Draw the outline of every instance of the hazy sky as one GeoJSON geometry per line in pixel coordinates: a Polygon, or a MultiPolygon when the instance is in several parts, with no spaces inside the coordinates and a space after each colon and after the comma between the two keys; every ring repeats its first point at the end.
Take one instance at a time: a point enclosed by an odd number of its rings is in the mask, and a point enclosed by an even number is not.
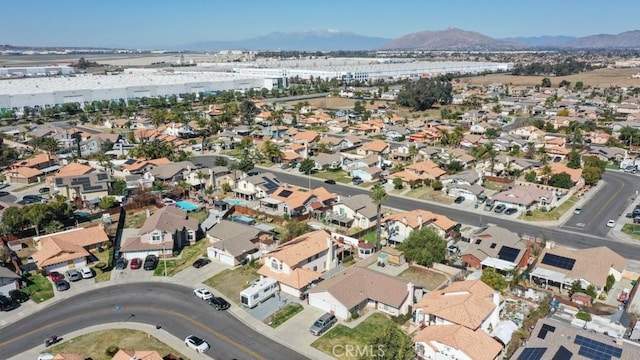
{"type": "Polygon", "coordinates": [[[410,33],[427,30],[441,30],[452,27],[478,32],[493,37],[556,35],[584,36],[604,33],[613,34],[640,28],[640,0],[399,0],[247,0],[243,1],[201,0],[2,0],[2,13],[0,17],[0,44],[36,46],[102,46],[106,47],[149,48],[216,40],[239,40],[276,32],[293,32],[317,29],[332,29],[371,36],[394,38],[410,33]]]}

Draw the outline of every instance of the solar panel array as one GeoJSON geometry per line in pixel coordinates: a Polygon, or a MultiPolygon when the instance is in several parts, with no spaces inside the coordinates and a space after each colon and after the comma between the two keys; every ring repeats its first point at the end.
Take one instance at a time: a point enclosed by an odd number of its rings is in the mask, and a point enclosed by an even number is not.
{"type": "Polygon", "coordinates": [[[520,249],[513,248],[506,246],[502,246],[498,254],[498,259],[510,262],[514,262],[517,258],[520,252],[520,249]]]}
{"type": "Polygon", "coordinates": [[[292,193],[292,191],[288,190],[282,190],[278,195],[282,197],[286,197],[285,198],[289,197],[292,193]]]}
{"type": "Polygon", "coordinates": [[[104,173],[98,173],[97,176],[98,180],[104,180],[108,179],[108,174],[104,173]]]}
{"type": "Polygon", "coordinates": [[[556,255],[554,254],[546,253],[542,260],[542,264],[544,264],[564,269],[568,270],[572,270],[575,264],[576,260],[574,259],[556,255]]]}
{"type": "Polygon", "coordinates": [[[262,185],[269,191],[271,191],[276,189],[280,186],[267,177],[266,176],[262,176],[262,179],[266,182],[262,185]]]}
{"type": "Polygon", "coordinates": [[[569,360],[572,358],[573,354],[572,352],[563,346],[560,346],[560,347],[557,351],[552,359],[553,360],[569,360]]]}
{"type": "Polygon", "coordinates": [[[525,348],[520,355],[517,360],[540,360],[542,359],[545,352],[546,352],[547,348],[525,348]]]}
{"type": "Polygon", "coordinates": [[[598,360],[611,360],[612,357],[621,358],[622,352],[623,350],[621,348],[614,346],[595,340],[578,335],[577,335],[574,341],[575,344],[580,345],[580,349],[578,354],[583,356],[589,359],[598,360]]]}
{"type": "Polygon", "coordinates": [[[555,332],[556,328],[553,326],[547,324],[543,324],[537,336],[537,337],[544,340],[548,332],[555,332]]]}

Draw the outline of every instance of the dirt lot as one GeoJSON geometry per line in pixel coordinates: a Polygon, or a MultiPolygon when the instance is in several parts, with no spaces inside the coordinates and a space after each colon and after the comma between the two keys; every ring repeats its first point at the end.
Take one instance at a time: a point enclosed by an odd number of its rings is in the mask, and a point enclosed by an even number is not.
{"type": "Polygon", "coordinates": [[[414,266],[410,266],[410,267],[398,276],[402,279],[411,282],[428,290],[431,291],[435,289],[440,285],[447,279],[445,275],[426,269],[414,266]]]}
{"type": "Polygon", "coordinates": [[[226,297],[235,303],[239,303],[239,293],[247,287],[247,283],[260,278],[257,272],[258,267],[254,267],[250,265],[245,266],[239,267],[232,270],[228,269],[204,281],[205,284],[222,293],[226,297]]]}
{"type": "MultiPolygon", "coordinates": [[[[624,86],[640,86],[640,79],[632,79],[631,75],[638,73],[638,69],[599,69],[592,71],[568,76],[558,77],[550,77],[553,86],[557,86],[562,80],[566,80],[574,84],[578,81],[582,81],[585,86],[613,85],[624,86]]],[[[510,84],[516,86],[534,86],[540,84],[544,76],[521,76],[497,74],[495,75],[481,76],[462,79],[462,83],[477,84],[488,84],[495,83],[510,84]]]]}

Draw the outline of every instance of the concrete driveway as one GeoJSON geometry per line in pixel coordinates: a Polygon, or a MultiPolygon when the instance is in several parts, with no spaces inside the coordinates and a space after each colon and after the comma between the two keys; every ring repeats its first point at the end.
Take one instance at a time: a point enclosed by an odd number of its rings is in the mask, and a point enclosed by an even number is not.
{"type": "Polygon", "coordinates": [[[280,291],[279,293],[263,302],[251,309],[245,309],[249,314],[255,318],[262,321],[264,320],[274,313],[288,304],[295,302],[301,303],[299,302],[301,301],[297,298],[287,294],[280,291]]]}

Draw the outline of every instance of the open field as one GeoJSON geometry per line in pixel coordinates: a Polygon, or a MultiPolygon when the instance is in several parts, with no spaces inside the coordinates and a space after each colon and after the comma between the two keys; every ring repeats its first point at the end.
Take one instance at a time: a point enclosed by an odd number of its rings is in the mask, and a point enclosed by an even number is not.
{"type": "Polygon", "coordinates": [[[172,354],[185,359],[187,358],[170,347],[144,332],[135,330],[125,329],[117,329],[94,332],[71,339],[61,344],[52,347],[47,350],[48,353],[56,354],[61,353],[76,353],[82,355],[82,358],[91,358],[95,360],[108,360],[112,357],[105,354],[106,349],[111,346],[116,346],[121,349],[130,350],[151,350],[156,351],[162,356],[172,354]]]}
{"type": "MultiPolygon", "coordinates": [[[[568,80],[572,85],[581,80],[585,86],[613,85],[624,86],[640,86],[640,79],[632,79],[631,75],[638,73],[638,69],[615,69],[598,69],[593,71],[566,76],[556,77],[549,77],[553,86],[557,86],[562,80],[568,80]]],[[[532,86],[539,85],[544,76],[520,76],[501,74],[482,76],[461,79],[461,82],[475,85],[496,83],[509,84],[515,86],[532,86]]]]}

